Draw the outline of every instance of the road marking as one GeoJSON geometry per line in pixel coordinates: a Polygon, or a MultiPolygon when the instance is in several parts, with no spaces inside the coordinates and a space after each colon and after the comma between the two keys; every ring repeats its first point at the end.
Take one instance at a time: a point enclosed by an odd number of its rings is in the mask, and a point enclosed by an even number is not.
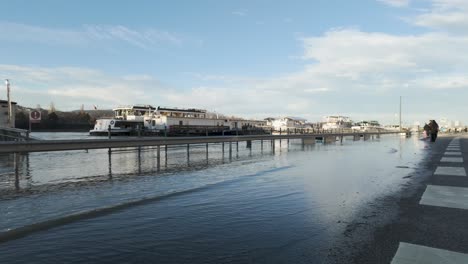
{"type": "Polygon", "coordinates": [[[463,158],[461,157],[442,157],[441,162],[448,162],[459,163],[463,163],[463,158]]]}
{"type": "Polygon", "coordinates": [[[444,153],[444,156],[460,156],[463,154],[460,152],[452,152],[448,151],[444,153]]]}
{"type": "Polygon", "coordinates": [[[459,150],[462,148],[458,147],[447,147],[447,150],[459,150]]]}
{"type": "Polygon", "coordinates": [[[434,248],[412,244],[400,242],[398,249],[391,263],[392,264],[416,264],[420,263],[429,264],[442,263],[449,264],[464,264],[468,263],[468,254],[466,254],[440,249],[434,248]]]}
{"type": "Polygon", "coordinates": [[[468,209],[468,188],[460,187],[445,186],[433,185],[427,185],[426,189],[420,201],[420,205],[428,205],[433,206],[453,208],[462,209],[468,209]]]}
{"type": "Polygon", "coordinates": [[[467,176],[466,173],[465,169],[462,167],[452,167],[438,166],[435,172],[434,171],[434,175],[439,175],[456,176],[467,176]]]}

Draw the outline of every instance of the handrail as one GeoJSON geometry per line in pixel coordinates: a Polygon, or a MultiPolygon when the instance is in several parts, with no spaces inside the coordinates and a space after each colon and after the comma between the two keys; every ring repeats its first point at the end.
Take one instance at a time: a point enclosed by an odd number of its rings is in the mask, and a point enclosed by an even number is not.
{"type": "Polygon", "coordinates": [[[338,137],[364,135],[372,135],[395,134],[400,132],[363,132],[359,133],[340,133],[318,134],[301,134],[279,135],[254,135],[232,136],[215,136],[193,137],[176,137],[170,138],[166,137],[140,138],[108,139],[91,139],[69,140],[47,140],[20,142],[6,142],[0,143],[0,154],[5,153],[19,153],[36,152],[59,151],[77,150],[98,149],[136,147],[172,145],[198,144],[247,141],[264,140],[291,139],[303,139],[334,136],[338,137]]]}

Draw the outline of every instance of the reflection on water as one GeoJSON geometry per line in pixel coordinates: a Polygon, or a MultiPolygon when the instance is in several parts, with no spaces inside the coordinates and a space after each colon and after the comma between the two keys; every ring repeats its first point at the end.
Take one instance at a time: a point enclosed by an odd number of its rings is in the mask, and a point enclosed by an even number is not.
{"type": "MultiPolygon", "coordinates": [[[[399,166],[414,168],[421,159],[425,143],[413,138],[407,139],[394,136],[386,136],[381,138],[355,142],[351,138],[339,143],[310,145],[303,147],[299,141],[276,141],[274,154],[270,142],[253,142],[251,149],[246,148],[246,143],[232,144],[230,153],[229,143],[223,144],[210,144],[208,160],[205,145],[191,146],[189,159],[186,146],[169,148],[167,155],[162,147],[159,170],[156,148],[126,149],[113,150],[109,156],[108,150],[100,150],[34,153],[21,157],[19,185],[15,187],[15,177],[11,170],[14,158],[2,157],[0,177],[0,215],[0,230],[5,231],[40,222],[56,224],[51,220],[75,216],[69,224],[40,232],[34,232],[23,238],[0,244],[0,263],[29,262],[37,256],[58,262],[121,262],[200,263],[250,262],[255,263],[296,263],[322,260],[327,249],[342,235],[343,227],[336,222],[350,220],[355,212],[378,197],[400,189],[411,169],[402,170],[399,166]],[[105,214],[81,214],[104,207],[105,214]]],[[[67,136],[52,134],[56,138],[67,136]]]]}

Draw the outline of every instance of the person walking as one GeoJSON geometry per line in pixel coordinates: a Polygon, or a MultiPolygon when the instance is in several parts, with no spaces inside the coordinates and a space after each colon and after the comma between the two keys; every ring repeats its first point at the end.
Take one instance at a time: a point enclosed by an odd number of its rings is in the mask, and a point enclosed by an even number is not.
{"type": "Polygon", "coordinates": [[[428,124],[426,122],[423,128],[424,132],[424,138],[426,139],[430,137],[430,128],[428,124]]]}
{"type": "Polygon", "coordinates": [[[437,135],[439,131],[439,126],[435,120],[430,120],[429,125],[431,138],[431,142],[435,142],[436,138],[437,140],[437,135]]]}

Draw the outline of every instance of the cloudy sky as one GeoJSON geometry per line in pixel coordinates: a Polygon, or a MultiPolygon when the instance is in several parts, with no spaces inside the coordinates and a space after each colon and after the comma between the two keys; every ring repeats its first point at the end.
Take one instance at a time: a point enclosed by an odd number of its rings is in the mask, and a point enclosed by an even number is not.
{"type": "MultiPolygon", "coordinates": [[[[94,104],[102,109],[124,104],[140,103],[165,106],[198,107],[222,113],[255,118],[285,115],[301,116],[316,122],[328,114],[350,115],[354,120],[374,119],[396,124],[400,95],[403,99],[404,119],[406,123],[444,117],[468,123],[467,107],[468,95],[468,0],[290,0],[286,1],[252,0],[221,1],[217,0],[123,1],[0,0],[3,9],[0,19],[0,79],[11,79],[14,100],[25,106],[48,105],[52,102],[61,110],[77,110],[83,104],[90,110],[94,104]]],[[[3,87],[0,98],[6,97],[3,87]]]]}

